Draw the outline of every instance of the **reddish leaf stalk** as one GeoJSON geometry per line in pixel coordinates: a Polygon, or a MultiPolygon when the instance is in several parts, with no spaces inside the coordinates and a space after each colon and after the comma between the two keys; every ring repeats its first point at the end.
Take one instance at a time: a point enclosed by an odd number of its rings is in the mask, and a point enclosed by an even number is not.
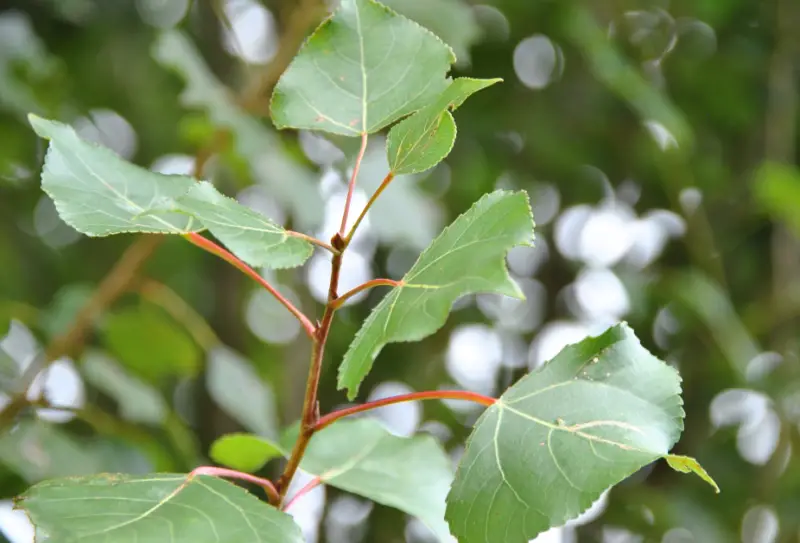
{"type": "Polygon", "coordinates": [[[397,287],[403,285],[403,282],[384,278],[380,278],[378,279],[370,280],[354,288],[335,299],[332,303],[334,309],[339,309],[349,298],[367,289],[379,286],[388,286],[397,287]]]}
{"type": "Polygon", "coordinates": [[[470,401],[481,404],[488,407],[495,403],[496,399],[476,393],[467,391],[449,390],[439,390],[437,391],[429,391],[417,392],[394,396],[343,409],[327,414],[319,419],[313,429],[314,433],[321,430],[342,418],[355,414],[394,404],[412,401],[436,399],[443,400],[459,400],[470,401]]]}
{"type": "Polygon", "coordinates": [[[366,216],[367,213],[377,199],[388,186],[394,178],[394,174],[390,171],[375,192],[370,198],[354,224],[345,238],[345,246],[349,244],[358,227],[366,216]]]}
{"type": "Polygon", "coordinates": [[[322,479],[319,477],[315,477],[304,486],[289,500],[281,507],[281,511],[286,511],[303,496],[307,494],[322,483],[322,479]]]}
{"type": "Polygon", "coordinates": [[[342,220],[339,232],[340,237],[344,237],[352,198],[354,191],[359,170],[367,147],[368,135],[365,131],[362,135],[361,147],[355,162],[352,175],[349,182],[342,220]]]}
{"type": "Polygon", "coordinates": [[[187,480],[199,475],[206,475],[223,478],[238,480],[255,484],[263,488],[269,499],[270,504],[276,505],[279,501],[279,496],[272,482],[266,479],[242,472],[224,468],[209,466],[203,466],[194,469],[189,474],[187,480]]]}
{"type": "Polygon", "coordinates": [[[287,235],[301,239],[325,249],[334,254],[340,253],[334,247],[327,243],[323,241],[308,235],[299,232],[293,231],[287,231],[287,235]]]}
{"type": "MultiPolygon", "coordinates": [[[[341,270],[342,253],[333,255],[328,301],[323,317],[313,337],[312,354],[302,412],[300,433],[291,453],[290,457],[276,485],[279,494],[280,500],[284,499],[290,483],[299,466],[303,456],[313,434],[315,426],[319,418],[319,406],[317,396],[325,346],[335,312],[333,303],[337,298],[338,283],[341,270]]],[[[335,248],[341,246],[341,239],[337,234],[332,241],[335,248]]]]}
{"type": "Polygon", "coordinates": [[[221,258],[235,267],[253,279],[269,292],[298,319],[308,336],[314,339],[316,331],[316,326],[296,307],[257,272],[230,252],[208,239],[196,233],[192,233],[182,236],[193,244],[221,258]]]}

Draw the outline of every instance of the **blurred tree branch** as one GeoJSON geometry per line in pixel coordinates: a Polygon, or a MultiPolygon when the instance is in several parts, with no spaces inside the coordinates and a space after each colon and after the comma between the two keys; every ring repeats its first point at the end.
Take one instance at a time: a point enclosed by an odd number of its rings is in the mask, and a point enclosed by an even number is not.
{"type": "MultiPolygon", "coordinates": [[[[141,270],[164,239],[160,235],[144,235],[132,243],[97,287],[91,297],[79,311],[69,329],[54,339],[39,358],[33,361],[19,380],[16,396],[0,411],[0,431],[8,427],[16,417],[30,402],[27,397],[27,391],[40,373],[46,370],[51,363],[64,356],[77,356],[80,352],[88,332],[96,319],[122,295],[129,290],[138,278],[141,270]]],[[[325,3],[319,0],[302,0],[289,13],[286,30],[281,37],[276,55],[272,61],[241,93],[240,98],[242,105],[255,113],[267,111],[270,91],[301,45],[310,27],[320,22],[325,12],[325,3]]],[[[210,148],[200,149],[196,155],[193,175],[198,178],[202,176],[205,165],[216,152],[216,147],[228,140],[219,135],[213,139],[210,148]]],[[[35,398],[34,403],[43,399],[35,398]]]]}

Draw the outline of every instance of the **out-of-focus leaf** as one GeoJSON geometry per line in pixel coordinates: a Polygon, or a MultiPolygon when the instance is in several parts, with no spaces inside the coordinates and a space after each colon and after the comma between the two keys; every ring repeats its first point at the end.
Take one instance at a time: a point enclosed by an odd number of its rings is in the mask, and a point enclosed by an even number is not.
{"type": "Polygon", "coordinates": [[[524,377],[507,391],[479,418],[469,439],[447,500],[447,519],[454,534],[462,543],[525,543],[551,527],[561,525],[585,511],[607,489],[656,459],[666,456],[683,431],[683,413],[679,373],[645,350],[626,324],[620,324],[599,335],[568,346],[539,370],[524,377]]]}
{"type": "Polygon", "coordinates": [[[255,371],[248,361],[226,347],[217,347],[208,353],[206,385],[213,400],[229,415],[238,421],[248,430],[264,437],[276,437],[278,425],[273,392],[255,371]]]}
{"type": "Polygon", "coordinates": [[[129,232],[181,234],[201,230],[203,226],[194,218],[181,213],[165,212],[154,214],[150,212],[172,206],[173,199],[185,194],[196,181],[186,176],[169,176],[152,172],[129,163],[109,149],[81,139],[70,126],[30,115],[30,122],[37,134],[50,142],[42,174],[42,188],[53,200],[62,219],[78,231],[89,236],[101,236],[129,232]]]}
{"type": "Polygon", "coordinates": [[[788,224],[796,234],[800,236],[800,171],[796,166],[771,162],[764,162],[756,172],[754,183],[754,192],[762,207],[774,218],[788,224]]]}
{"type": "Polygon", "coordinates": [[[480,38],[481,30],[476,19],[473,7],[463,0],[383,0],[382,3],[393,9],[402,15],[411,19],[430,30],[439,37],[453,49],[456,56],[458,65],[469,63],[469,50],[480,38]]]}
{"type": "Polygon", "coordinates": [[[164,399],[158,391],[141,380],[126,373],[124,369],[108,357],[98,351],[91,351],[85,355],[81,367],[82,373],[88,382],[101,391],[116,400],[121,416],[125,419],[146,424],[158,425],[163,422],[168,411],[168,407],[164,399]]]}
{"type": "Polygon", "coordinates": [[[169,376],[188,376],[196,374],[200,367],[201,355],[199,349],[189,335],[164,313],[154,308],[143,305],[113,313],[107,319],[103,327],[103,339],[109,350],[130,370],[149,381],[158,381],[169,376]]]}
{"type": "Polygon", "coordinates": [[[72,323],[76,315],[89,299],[95,289],[89,284],[71,284],[60,289],[56,295],[55,299],[51,305],[41,318],[41,326],[50,338],[63,333],[72,323]]]}
{"type": "Polygon", "coordinates": [[[373,0],[342,0],[338,10],[315,31],[281,77],[274,91],[271,106],[272,121],[279,128],[294,128],[320,130],[346,136],[354,136],[378,131],[406,115],[424,106],[446,87],[446,75],[455,58],[451,49],[433,34],[412,21],[395,13],[373,0]]]}
{"type": "Polygon", "coordinates": [[[226,434],[214,441],[210,448],[209,455],[214,462],[224,465],[236,470],[251,473],[259,470],[268,462],[285,454],[276,443],[256,435],[243,433],[226,434]]]}
{"type": "Polygon", "coordinates": [[[395,174],[409,174],[421,172],[430,169],[441,161],[450,153],[456,137],[455,123],[450,112],[456,109],[471,95],[502,80],[499,79],[484,80],[465,78],[458,78],[451,83],[434,102],[413,114],[396,125],[390,130],[387,142],[387,153],[391,171],[395,174]]]}
{"type": "Polygon", "coordinates": [[[505,265],[505,257],[508,251],[515,246],[533,243],[533,220],[527,196],[524,192],[496,191],[483,197],[445,229],[422,254],[402,280],[376,307],[364,323],[349,348],[339,368],[338,388],[348,390],[348,398],[354,398],[361,382],[368,373],[375,358],[387,343],[419,340],[433,333],[442,326],[452,305],[460,296],[475,292],[493,292],[519,298],[524,297],[518,286],[510,277],[505,265]]]}
{"type": "Polygon", "coordinates": [[[20,369],[17,363],[0,347],[0,391],[10,391],[13,389],[16,379],[19,377],[20,369]]]}
{"type": "Polygon", "coordinates": [[[51,478],[90,474],[104,467],[96,454],[75,438],[53,425],[37,420],[24,420],[0,435],[0,461],[18,474],[27,481],[32,483],[51,478]]]}
{"type": "Polygon", "coordinates": [[[712,337],[733,368],[743,377],[746,375],[748,364],[758,356],[762,351],[739,317],[729,298],[719,285],[699,271],[691,271],[677,274],[669,283],[676,300],[687,307],[699,317],[709,329],[712,337]]]}
{"type": "Polygon", "coordinates": [[[655,122],[662,126],[675,140],[679,148],[685,151],[693,145],[693,136],[691,128],[684,116],[657,87],[647,82],[641,74],[626,60],[610,41],[606,31],[598,25],[587,8],[578,7],[571,10],[565,19],[566,23],[565,29],[570,39],[586,58],[595,76],[603,83],[628,103],[638,114],[644,122],[655,122]]]}
{"type": "Polygon", "coordinates": [[[236,485],[214,477],[200,476],[189,479],[183,474],[155,474],[139,477],[106,474],[84,477],[46,481],[31,488],[15,501],[17,506],[27,511],[33,523],[48,533],[51,543],[105,543],[109,541],[190,541],[194,543],[303,543],[300,529],[289,516],[266,504],[236,485]]]}
{"type": "Polygon", "coordinates": [[[177,199],[177,209],[183,210],[198,219],[237,256],[252,266],[260,267],[279,268],[295,267],[303,264],[312,253],[312,247],[310,243],[297,237],[289,236],[286,231],[259,213],[221,194],[209,182],[201,182],[191,187],[187,194],[177,199]]]}
{"type": "Polygon", "coordinates": [[[422,520],[442,542],[448,541],[450,533],[444,518],[445,498],[453,476],[450,460],[432,436],[419,436],[405,438],[392,435],[377,420],[365,418],[337,422],[313,436],[301,463],[301,469],[317,476],[325,483],[405,512],[422,520]]]}
{"type": "Polygon", "coordinates": [[[58,74],[57,63],[49,54],[40,38],[36,35],[30,20],[26,14],[18,11],[10,11],[0,14],[0,108],[8,110],[21,116],[31,112],[42,112],[50,108],[42,100],[41,91],[50,89],[58,74]],[[20,71],[29,77],[20,79],[20,71]]]}
{"type": "Polygon", "coordinates": [[[190,41],[183,33],[170,31],[162,34],[156,43],[153,53],[154,58],[163,65],[175,70],[186,82],[186,87],[180,98],[184,106],[202,109],[218,128],[229,131],[234,136],[236,152],[246,159],[254,179],[266,186],[273,198],[290,209],[302,229],[311,229],[321,224],[323,203],[317,185],[317,179],[313,172],[290,159],[282,143],[274,131],[240,109],[226,88],[215,79],[190,41]]]}

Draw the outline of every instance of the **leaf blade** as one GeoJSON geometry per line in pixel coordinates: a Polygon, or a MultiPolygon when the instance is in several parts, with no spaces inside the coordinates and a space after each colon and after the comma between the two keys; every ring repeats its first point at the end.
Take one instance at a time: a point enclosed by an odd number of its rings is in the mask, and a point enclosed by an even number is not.
{"type": "Polygon", "coordinates": [[[444,519],[445,499],[452,477],[450,460],[432,436],[399,437],[392,435],[376,419],[362,418],[340,421],[316,434],[312,439],[301,464],[301,469],[317,476],[326,484],[363,496],[381,504],[396,508],[420,519],[436,534],[440,541],[448,541],[451,533],[444,519]]]}
{"type": "Polygon", "coordinates": [[[679,374],[643,348],[626,324],[611,328],[601,335],[567,347],[538,371],[525,376],[482,415],[469,439],[448,498],[447,518],[453,532],[464,543],[522,543],[553,526],[561,525],[589,507],[605,489],[666,454],[677,440],[684,426],[679,374]],[[524,456],[512,452],[522,449],[532,452],[524,456]],[[498,508],[504,508],[504,515],[491,515],[498,508]]]}
{"type": "Polygon", "coordinates": [[[15,501],[15,506],[27,511],[33,523],[46,532],[53,543],[103,543],[111,533],[119,540],[174,541],[177,535],[183,540],[201,543],[225,541],[232,543],[302,543],[303,539],[299,528],[289,516],[265,504],[243,489],[223,480],[206,476],[197,476],[190,479],[185,474],[155,474],[144,477],[106,474],[46,481],[31,488],[15,501]],[[91,507],[80,505],[81,501],[90,503],[91,507]],[[98,509],[102,511],[86,513],[98,509]]]}
{"type": "Polygon", "coordinates": [[[37,135],[50,141],[42,173],[42,187],[55,203],[58,213],[65,222],[81,233],[95,237],[127,232],[173,234],[182,234],[202,230],[202,226],[193,218],[179,213],[150,214],[151,211],[161,209],[190,188],[195,181],[189,177],[154,173],[127,162],[108,149],[85,141],[70,126],[29,114],[29,121],[37,135]]]}
{"type": "Polygon", "coordinates": [[[266,463],[275,458],[286,455],[280,446],[260,436],[244,433],[225,434],[214,441],[210,448],[209,455],[215,462],[239,471],[250,473],[260,470],[266,463]]]}
{"type": "Polygon", "coordinates": [[[686,456],[669,454],[665,456],[665,458],[669,466],[676,471],[683,473],[694,473],[699,477],[710,485],[715,489],[716,493],[720,493],[720,489],[715,481],[699,463],[696,459],[686,456]]]}
{"type": "Polygon", "coordinates": [[[175,210],[184,212],[198,219],[213,235],[219,239],[238,257],[251,266],[277,269],[301,266],[313,252],[313,245],[302,239],[290,236],[287,231],[259,213],[218,192],[211,183],[203,181],[192,185],[186,193],[177,199],[175,210]]]}
{"type": "Polygon", "coordinates": [[[455,123],[450,112],[458,108],[469,96],[503,80],[499,79],[485,79],[457,78],[432,103],[403,120],[391,129],[387,141],[387,154],[392,173],[396,175],[418,173],[430,169],[446,157],[452,149],[456,134],[455,123]]]}
{"type": "Polygon", "coordinates": [[[375,358],[387,343],[419,340],[435,332],[444,324],[450,308],[458,297],[471,292],[492,292],[522,298],[519,288],[509,275],[505,267],[505,255],[512,247],[531,243],[533,235],[533,219],[526,193],[520,192],[496,191],[483,197],[442,232],[421,255],[403,279],[376,307],[364,323],[351,344],[339,368],[338,389],[347,389],[350,400],[356,396],[360,383],[369,371],[375,358]],[[415,310],[415,320],[411,321],[407,316],[415,310]],[[469,270],[471,275],[465,275],[463,270],[469,270]]]}
{"type": "Polygon", "coordinates": [[[373,0],[343,0],[336,12],[321,25],[307,41],[277,83],[271,102],[271,116],[276,127],[321,130],[345,136],[356,136],[377,131],[423,106],[446,86],[446,74],[455,57],[451,49],[431,32],[373,0]]]}

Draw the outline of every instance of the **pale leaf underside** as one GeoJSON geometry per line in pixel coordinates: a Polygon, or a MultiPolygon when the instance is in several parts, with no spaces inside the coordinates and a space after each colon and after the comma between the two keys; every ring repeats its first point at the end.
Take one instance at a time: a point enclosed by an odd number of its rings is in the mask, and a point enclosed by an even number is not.
{"type": "Polygon", "coordinates": [[[47,534],[49,543],[165,542],[174,543],[189,541],[196,543],[303,543],[303,538],[299,528],[289,516],[266,504],[240,487],[213,477],[197,476],[189,480],[183,474],[156,474],[143,477],[120,475],[99,475],[47,481],[34,486],[18,499],[16,506],[27,511],[35,525],[47,534]]]}
{"type": "Polygon", "coordinates": [[[199,182],[188,176],[169,176],[149,171],[124,160],[109,149],[84,141],[68,125],[31,116],[30,120],[35,132],[50,141],[42,176],[42,187],[52,199],[61,218],[78,231],[90,236],[103,236],[128,232],[172,234],[186,234],[207,228],[235,254],[250,265],[278,268],[300,266],[310,255],[313,247],[304,240],[290,235],[287,231],[260,214],[221,194],[209,182],[199,182]]]}
{"type": "Polygon", "coordinates": [[[438,537],[441,542],[449,539],[449,529],[444,519],[445,499],[453,476],[450,460],[432,436],[399,437],[392,435],[375,419],[362,419],[341,421],[323,430],[312,438],[301,465],[302,469],[321,478],[325,483],[405,512],[422,520],[438,537]]]}

